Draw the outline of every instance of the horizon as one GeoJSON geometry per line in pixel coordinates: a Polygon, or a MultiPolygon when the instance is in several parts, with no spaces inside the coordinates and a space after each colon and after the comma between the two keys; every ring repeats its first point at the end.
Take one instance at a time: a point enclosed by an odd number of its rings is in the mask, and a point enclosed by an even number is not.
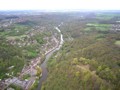
{"type": "Polygon", "coordinates": [[[4,0],[0,0],[0,11],[7,11],[5,10],[12,11],[28,10],[48,11],[70,11],[85,10],[120,10],[120,4],[119,6],[120,1],[119,0],[113,1],[115,0],[105,0],[107,1],[101,0],[35,0],[37,1],[33,0],[23,0],[25,1],[21,0],[22,1],[16,0],[9,0],[11,1],[6,0],[2,1],[4,0]]]}

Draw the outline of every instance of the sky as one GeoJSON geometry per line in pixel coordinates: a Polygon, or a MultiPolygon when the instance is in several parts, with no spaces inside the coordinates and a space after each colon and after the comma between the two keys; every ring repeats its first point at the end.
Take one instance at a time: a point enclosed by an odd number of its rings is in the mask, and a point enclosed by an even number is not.
{"type": "Polygon", "coordinates": [[[0,10],[49,10],[47,11],[52,10],[81,10],[79,9],[85,10],[83,9],[90,10],[120,10],[120,0],[0,0],[0,10]]]}

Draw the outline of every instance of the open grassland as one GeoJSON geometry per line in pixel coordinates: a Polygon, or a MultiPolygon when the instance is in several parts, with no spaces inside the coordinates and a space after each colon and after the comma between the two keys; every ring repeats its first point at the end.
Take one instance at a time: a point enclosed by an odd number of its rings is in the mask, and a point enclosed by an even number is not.
{"type": "Polygon", "coordinates": [[[115,45],[120,46],[120,41],[116,41],[115,44],[115,45]]]}

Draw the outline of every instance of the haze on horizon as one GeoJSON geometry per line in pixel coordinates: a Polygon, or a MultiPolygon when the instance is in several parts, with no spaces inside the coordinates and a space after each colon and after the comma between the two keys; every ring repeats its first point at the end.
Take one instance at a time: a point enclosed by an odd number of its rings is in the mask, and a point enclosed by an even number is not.
{"type": "Polygon", "coordinates": [[[120,0],[0,0],[0,10],[49,10],[47,11],[54,10],[81,10],[79,9],[88,10],[120,10],[120,0]]]}

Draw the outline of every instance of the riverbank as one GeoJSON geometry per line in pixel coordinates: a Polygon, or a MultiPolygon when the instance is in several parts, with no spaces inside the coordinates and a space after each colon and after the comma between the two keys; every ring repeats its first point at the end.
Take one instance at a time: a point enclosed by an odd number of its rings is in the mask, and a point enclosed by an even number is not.
{"type": "Polygon", "coordinates": [[[40,79],[39,84],[37,90],[41,90],[42,84],[46,79],[48,74],[47,66],[47,62],[51,56],[54,52],[60,49],[63,44],[64,40],[63,41],[63,36],[60,29],[57,27],[54,28],[60,33],[60,40],[59,45],[56,45],[56,47],[47,53],[46,52],[46,57],[45,61],[41,64],[42,73],[42,77],[40,79]]]}

